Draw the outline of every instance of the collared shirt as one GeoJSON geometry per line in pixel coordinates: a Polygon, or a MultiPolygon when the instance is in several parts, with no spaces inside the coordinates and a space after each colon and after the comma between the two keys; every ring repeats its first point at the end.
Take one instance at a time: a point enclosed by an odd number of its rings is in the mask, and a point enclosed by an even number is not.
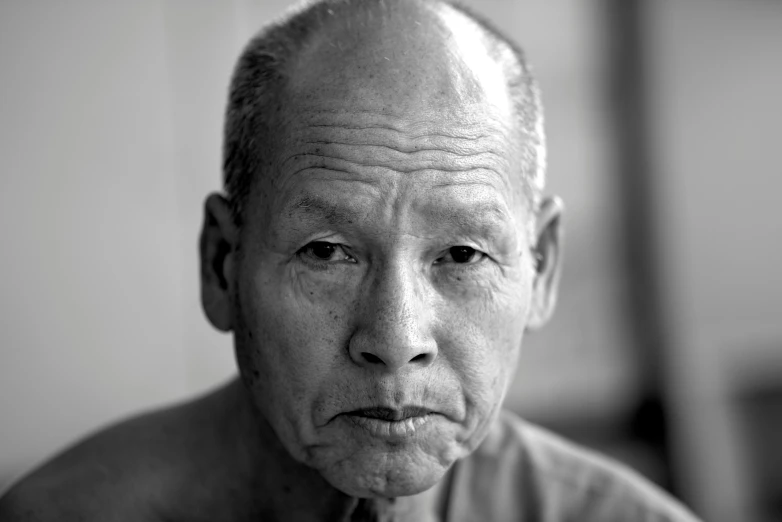
{"type": "Polygon", "coordinates": [[[529,423],[508,412],[502,412],[484,442],[468,457],[456,463],[448,480],[445,518],[447,522],[513,521],[518,522],[697,522],[696,517],[673,498],[627,467],[580,447],[529,423]]]}

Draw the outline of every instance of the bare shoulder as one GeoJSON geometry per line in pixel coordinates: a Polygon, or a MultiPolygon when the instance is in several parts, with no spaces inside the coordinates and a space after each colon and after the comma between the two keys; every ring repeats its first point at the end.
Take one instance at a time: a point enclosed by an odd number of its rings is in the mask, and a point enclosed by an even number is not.
{"type": "Polygon", "coordinates": [[[11,522],[21,521],[122,520],[157,521],[166,519],[167,506],[176,502],[184,478],[191,474],[200,459],[212,452],[209,420],[215,394],[189,402],[140,415],[118,423],[89,436],[48,461],[18,482],[0,500],[0,520],[11,522]]]}

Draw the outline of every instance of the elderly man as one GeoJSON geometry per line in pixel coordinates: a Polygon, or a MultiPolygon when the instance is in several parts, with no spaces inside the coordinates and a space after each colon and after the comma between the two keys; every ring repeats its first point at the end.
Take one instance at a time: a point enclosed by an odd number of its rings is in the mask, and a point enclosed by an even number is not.
{"type": "Polygon", "coordinates": [[[21,482],[0,503],[0,520],[304,521],[357,520],[434,521],[693,521],[686,510],[631,472],[499,411],[515,368],[524,331],[544,325],[553,310],[560,257],[560,201],[541,197],[545,154],[539,96],[520,50],[484,22],[458,7],[432,0],[329,0],[313,3],[260,32],[240,57],[231,86],[225,129],[225,194],[207,198],[201,247],[203,305],[210,322],[218,329],[233,332],[240,378],[207,397],[119,424],[66,451],[21,482]]]}

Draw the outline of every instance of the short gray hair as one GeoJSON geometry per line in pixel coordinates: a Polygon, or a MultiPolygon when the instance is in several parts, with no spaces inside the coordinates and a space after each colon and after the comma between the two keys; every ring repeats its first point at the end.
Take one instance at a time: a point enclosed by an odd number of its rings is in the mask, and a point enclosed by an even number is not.
{"type": "MultiPolygon", "coordinates": [[[[255,174],[263,166],[269,169],[273,163],[276,131],[280,124],[283,96],[289,79],[286,73],[286,66],[314,33],[321,29],[324,16],[336,5],[354,4],[373,0],[313,0],[300,5],[260,30],[245,47],[236,64],[230,85],[225,119],[223,153],[223,174],[225,191],[229,199],[236,224],[240,226],[255,174]]],[[[485,32],[491,57],[503,65],[509,91],[517,116],[518,128],[523,139],[522,152],[523,184],[529,201],[535,209],[538,205],[545,182],[546,153],[542,103],[539,89],[522,49],[488,21],[467,8],[450,0],[392,0],[397,1],[411,1],[448,6],[470,19],[485,32]]]]}

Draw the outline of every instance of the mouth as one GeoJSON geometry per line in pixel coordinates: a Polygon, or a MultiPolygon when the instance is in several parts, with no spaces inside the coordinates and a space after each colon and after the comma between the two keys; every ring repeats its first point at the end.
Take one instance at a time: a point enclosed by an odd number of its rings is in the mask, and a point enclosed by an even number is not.
{"type": "Polygon", "coordinates": [[[436,413],[431,410],[417,406],[406,406],[400,409],[396,409],[385,407],[375,407],[356,410],[346,413],[346,415],[380,420],[390,422],[404,421],[416,417],[423,417],[430,414],[436,413]]]}
{"type": "Polygon", "coordinates": [[[428,426],[431,419],[438,414],[430,409],[414,406],[410,406],[399,409],[380,407],[365,408],[348,412],[343,415],[355,426],[364,430],[374,437],[384,439],[400,441],[411,438],[428,426]]]}

